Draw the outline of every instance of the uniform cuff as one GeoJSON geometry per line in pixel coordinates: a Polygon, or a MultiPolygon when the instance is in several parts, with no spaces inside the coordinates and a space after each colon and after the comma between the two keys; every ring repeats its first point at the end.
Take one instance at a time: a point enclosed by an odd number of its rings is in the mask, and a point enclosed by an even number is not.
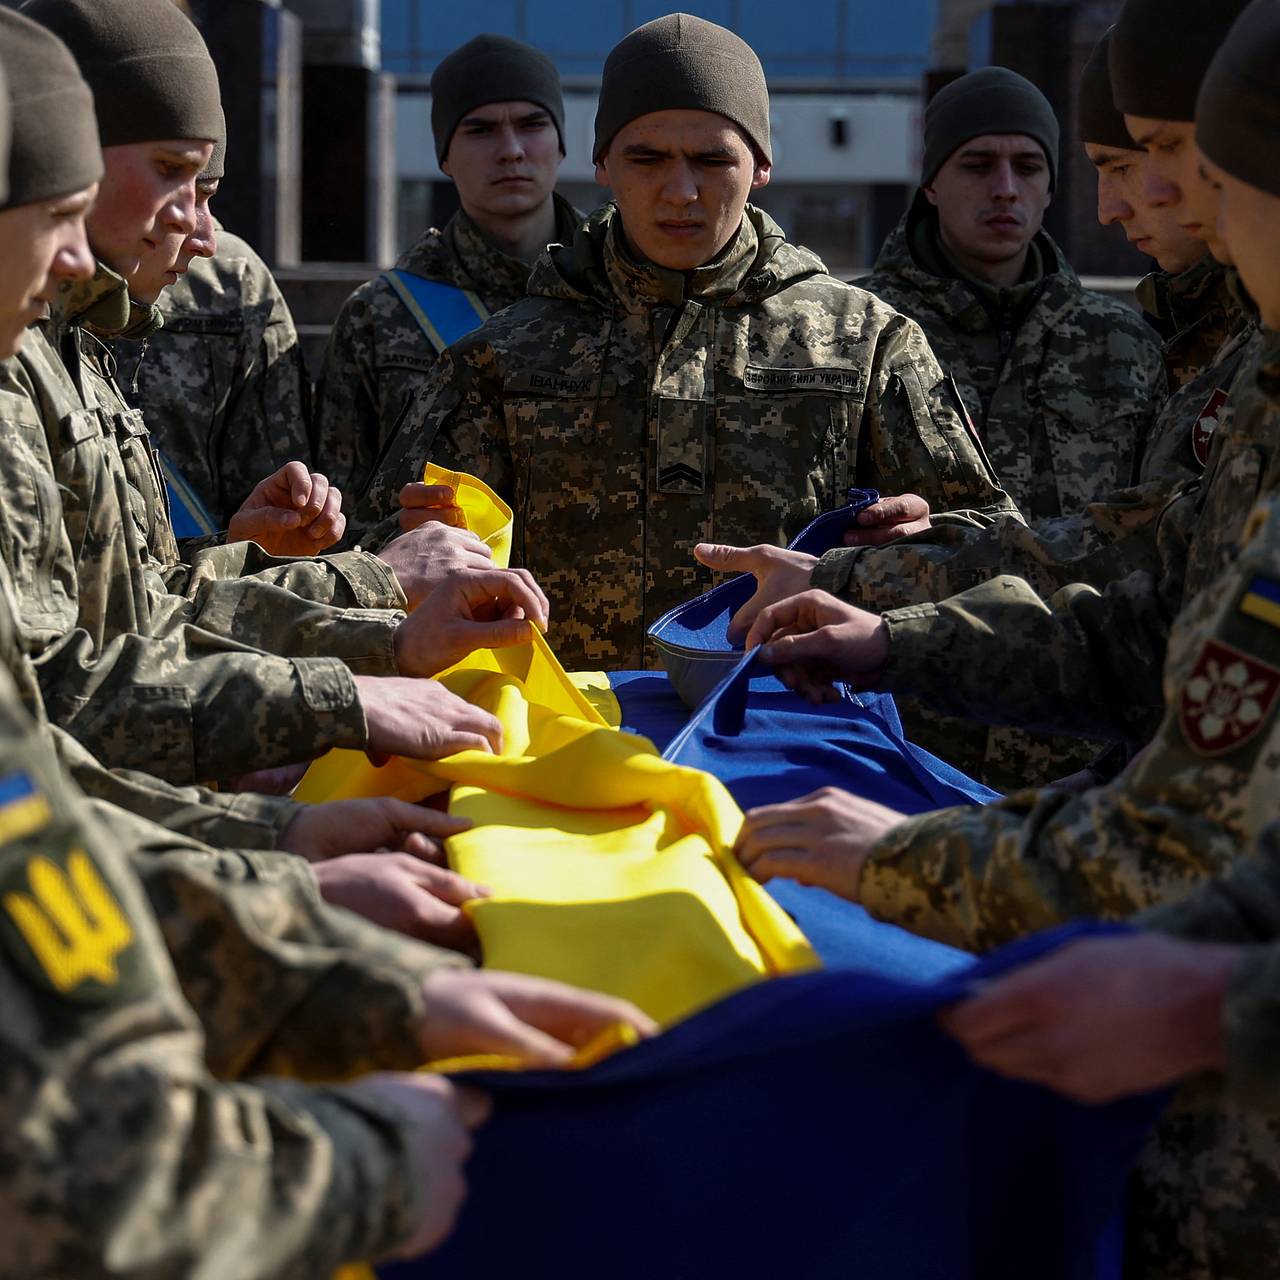
{"type": "Polygon", "coordinates": [[[373,555],[358,549],[327,555],[323,558],[332,566],[335,573],[345,581],[357,605],[364,609],[406,610],[407,600],[391,567],[373,555]]]}
{"type": "Polygon", "coordinates": [[[353,675],[341,660],[326,658],[293,658],[292,663],[304,703],[312,715],[312,720],[328,747],[363,749],[368,741],[368,726],[353,675]]]}
{"type": "Polygon", "coordinates": [[[811,573],[811,587],[826,591],[839,598],[856,603],[853,593],[853,579],[855,562],[865,549],[860,547],[840,547],[827,552],[821,556],[811,573]]]}

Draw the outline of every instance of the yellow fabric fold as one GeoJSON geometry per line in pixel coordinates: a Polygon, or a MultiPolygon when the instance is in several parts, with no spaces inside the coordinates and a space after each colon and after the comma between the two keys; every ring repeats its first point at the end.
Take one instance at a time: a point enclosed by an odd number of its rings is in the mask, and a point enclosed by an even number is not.
{"type": "MultiPolygon", "coordinates": [[[[578,677],[590,697],[563,670],[541,634],[519,648],[478,652],[438,677],[451,691],[494,714],[504,726],[503,753],[467,751],[439,761],[394,760],[378,769],[361,752],[333,752],[313,765],[296,792],[305,802],[389,794],[414,802],[450,787],[449,811],[472,819],[474,827],[446,843],[451,867],[491,889],[493,896],[468,903],[486,966],[545,976],[629,999],[666,1025],[754,981],[815,967],[819,961],[801,932],[766,892],[746,874],[731,852],[743,817],[725,787],[708,774],[664,761],[649,740],[618,730],[617,706],[603,677],[578,677]]],[[[471,511],[466,518],[496,536],[505,507],[471,511]]],[[[462,475],[454,491],[476,497],[485,487],[462,475]]],[[[448,484],[447,473],[428,467],[427,481],[448,484]]]]}

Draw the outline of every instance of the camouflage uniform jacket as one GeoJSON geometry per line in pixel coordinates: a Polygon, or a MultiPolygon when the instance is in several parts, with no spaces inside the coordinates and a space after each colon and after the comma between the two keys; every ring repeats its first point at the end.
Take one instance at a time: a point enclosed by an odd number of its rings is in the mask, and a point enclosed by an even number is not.
{"type": "MultiPolygon", "coordinates": [[[[130,488],[130,504],[154,567],[170,592],[193,595],[220,579],[245,575],[244,547],[211,545],[207,539],[193,539],[184,544],[181,559],[172,529],[166,491],[142,413],[128,405],[117,383],[115,359],[109,344],[122,338],[142,340],[158,331],[163,319],[158,308],[133,303],[122,278],[101,264],[93,280],[65,285],[46,330],[87,408],[112,426],[100,434],[113,466],[122,472],[130,488]]],[[[344,608],[402,608],[405,601],[391,569],[373,556],[353,552],[294,560],[282,565],[259,552],[252,573],[258,580],[286,585],[295,595],[344,608]]],[[[251,642],[271,648],[269,633],[251,642]]],[[[271,616],[266,610],[254,610],[265,620],[271,616]]]]}
{"type": "Polygon", "coordinates": [[[1079,582],[1064,588],[1046,602],[1024,581],[1003,575],[935,605],[911,606],[882,614],[889,627],[890,655],[882,677],[882,687],[915,694],[943,710],[993,722],[1117,739],[1137,749],[1149,740],[1165,711],[1160,679],[1171,621],[1234,559],[1250,505],[1271,493],[1280,479],[1280,453],[1272,388],[1280,385],[1280,334],[1262,331],[1250,341],[1230,393],[1235,408],[1229,426],[1215,434],[1204,482],[1171,500],[1141,536],[1154,540],[1147,567],[1098,589],[1079,582]],[[1004,638],[1017,636],[1017,657],[1012,661],[1004,638]]]}
{"type": "Polygon", "coordinates": [[[406,1140],[413,1128],[395,1106],[336,1088],[315,1088],[287,1079],[222,1084],[216,1075],[297,1070],[334,1080],[370,1066],[417,1066],[423,978],[436,967],[458,961],[268,885],[228,884],[182,860],[130,844],[77,796],[0,670],[0,770],[8,784],[5,837],[0,849],[0,996],[6,1012],[0,1032],[0,1144],[1,1271],[35,1280],[73,1275],[299,1277],[327,1274],[342,1262],[392,1253],[415,1228],[430,1190],[429,1156],[406,1140]],[[180,979],[165,949],[177,946],[180,979]]]}
{"type": "Polygon", "coordinates": [[[1012,510],[962,421],[947,383],[918,327],[865,293],[831,278],[814,254],[789,244],[769,217],[749,206],[738,233],[713,263],[686,274],[636,262],[622,246],[615,207],[610,204],[584,222],[572,247],[553,248],[534,269],[529,296],[450,348],[388,450],[363,514],[379,519],[393,511],[401,483],[418,475],[427,459],[481,475],[510,501],[516,514],[513,561],[531,570],[551,599],[554,643],[568,665],[635,667],[645,660],[644,629],[668,608],[707,589],[712,577],[691,556],[696,541],[785,543],[819,512],[840,505],[850,484],[924,493],[937,508],[977,508],[976,521],[1012,510]]]}
{"type": "MultiPolygon", "coordinates": [[[[259,630],[263,621],[234,606],[234,583],[217,583],[224,593],[181,605],[223,624],[216,634],[185,621],[157,635],[151,624],[167,597],[143,546],[131,501],[133,496],[106,438],[113,420],[83,396],[38,330],[32,330],[20,355],[0,365],[0,548],[18,596],[24,648],[34,657],[48,713],[107,765],[143,769],[176,783],[228,778],[249,768],[307,758],[332,745],[363,745],[367,731],[351,673],[338,657],[285,659],[251,648],[234,634],[243,617],[246,631],[259,630]]],[[[302,626],[301,601],[282,588],[256,584],[257,597],[270,607],[269,591],[279,597],[292,626],[302,626]]],[[[385,661],[365,643],[365,662],[380,671],[385,661]]],[[[305,607],[320,623],[335,611],[313,604],[305,607]]],[[[347,657],[358,669],[360,650],[353,646],[347,657]]]]}
{"type": "MultiPolygon", "coordinates": [[[[887,548],[839,550],[826,557],[813,582],[876,612],[945,598],[1003,572],[1021,576],[1044,597],[1075,581],[1101,586],[1137,568],[1149,567],[1154,549],[1150,526],[1180,486],[1201,476],[1213,432],[1228,421],[1231,407],[1227,393],[1255,326],[1228,289],[1220,267],[1213,274],[1197,268],[1168,284],[1166,312],[1187,326],[1187,342],[1174,335],[1165,346],[1166,359],[1175,349],[1184,360],[1200,338],[1223,332],[1216,318],[1230,310],[1235,324],[1206,366],[1185,381],[1162,406],[1143,448],[1137,486],[1088,504],[1078,513],[1029,523],[1002,521],[986,530],[942,527],[887,548]],[[1206,277],[1220,287],[1201,288],[1206,277]]],[[[989,728],[940,714],[912,699],[904,699],[901,710],[911,737],[1001,791],[1043,784],[1085,764],[1094,753],[1091,743],[1039,736],[1008,726],[989,728]]]]}
{"type": "Polygon", "coordinates": [[[1095,498],[1133,482],[1144,442],[1167,389],[1156,334],[1129,306],[1084,289],[1050,237],[1041,231],[1033,243],[1044,274],[1018,291],[1025,299],[996,303],[962,279],[940,277],[922,265],[912,253],[913,236],[936,236],[936,214],[921,198],[888,237],[870,277],[857,283],[921,325],[942,367],[956,379],[1000,481],[1030,521],[1076,512],[1095,498]]]}
{"type": "Polygon", "coordinates": [[[143,415],[155,445],[189,482],[220,529],[225,527],[258,482],[295,458],[311,466],[310,387],[295,326],[286,301],[265,263],[245,241],[219,229],[215,257],[194,259],[187,274],[163,292],[157,304],[164,326],[142,340],[119,339],[112,343],[129,400],[143,415]]]}
{"type": "MultiPolygon", "coordinates": [[[[440,355],[390,284],[380,275],[357,288],[343,305],[331,332],[317,391],[314,455],[318,466],[344,493],[359,494],[366,488],[390,437],[440,355]]],[[[463,210],[458,211],[442,231],[432,227],[396,262],[396,269],[474,292],[491,315],[525,297],[531,266],[494,245],[463,210]]],[[[554,196],[556,243],[570,243],[583,216],[560,196],[554,196]]]]}
{"type": "Polygon", "coordinates": [[[1146,276],[1138,285],[1135,296],[1150,322],[1164,338],[1162,353],[1171,391],[1178,389],[1210,363],[1229,338],[1240,331],[1249,318],[1232,285],[1232,271],[1207,254],[1197,264],[1176,275],[1157,271],[1146,276]]]}

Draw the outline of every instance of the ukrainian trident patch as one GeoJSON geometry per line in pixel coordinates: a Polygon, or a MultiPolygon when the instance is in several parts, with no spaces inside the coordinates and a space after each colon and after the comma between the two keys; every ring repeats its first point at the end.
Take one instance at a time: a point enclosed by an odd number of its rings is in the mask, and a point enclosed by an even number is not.
{"type": "Polygon", "coordinates": [[[1267,722],[1280,690],[1280,669],[1216,640],[1209,640],[1205,645],[1183,689],[1180,706],[1180,721],[1184,735],[1195,750],[1202,755],[1218,755],[1235,749],[1250,740],[1267,722]]]}
{"type": "Polygon", "coordinates": [[[1210,396],[1192,427],[1192,446],[1194,455],[1202,466],[1207,465],[1210,447],[1215,434],[1222,424],[1224,412],[1229,402],[1228,391],[1217,388],[1210,396]]]}

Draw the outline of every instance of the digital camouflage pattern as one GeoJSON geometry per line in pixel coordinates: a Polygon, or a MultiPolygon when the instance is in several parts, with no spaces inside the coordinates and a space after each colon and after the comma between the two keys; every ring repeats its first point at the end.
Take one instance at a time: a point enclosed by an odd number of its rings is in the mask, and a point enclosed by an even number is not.
{"type": "MultiPolygon", "coordinates": [[[[875,612],[946,599],[1001,574],[1018,575],[1036,593],[1046,598],[1075,582],[1100,588],[1137,570],[1159,571],[1157,521],[1173,496],[1200,477],[1214,434],[1228,425],[1233,411],[1229,392],[1257,326],[1245,317],[1208,364],[1169,397],[1157,417],[1140,461],[1139,484],[1086,505],[1078,514],[1030,523],[1002,520],[983,530],[943,525],[887,547],[839,549],[822,558],[812,583],[875,612]]],[[[911,737],[1001,791],[1046,783],[1082,763],[1079,746],[1064,753],[1061,740],[1006,726],[988,728],[937,712],[915,699],[903,698],[902,712],[911,737]]]]}
{"type": "Polygon", "coordinates": [[[857,283],[921,325],[942,367],[954,377],[1001,483],[1029,521],[1080,511],[1088,502],[1135,481],[1141,450],[1167,389],[1156,333],[1129,306],[1083,288],[1053,240],[1042,230],[1032,244],[1037,277],[1008,290],[980,290],[962,278],[940,276],[920,263],[911,246],[919,236],[937,238],[935,212],[920,198],[887,238],[871,275],[857,283]]]}
{"type": "Polygon", "coordinates": [[[1149,274],[1137,285],[1136,298],[1149,320],[1164,339],[1162,354],[1171,391],[1179,388],[1210,364],[1227,341],[1250,323],[1249,308],[1243,305],[1233,281],[1233,272],[1208,254],[1199,263],[1176,275],[1159,271],[1149,274]]]}
{"type": "Polygon", "coordinates": [[[768,216],[749,206],[739,231],[713,263],[687,274],[635,262],[621,245],[616,210],[611,204],[591,215],[570,247],[554,248],[535,266],[528,297],[450,348],[394,439],[356,522],[373,523],[395,512],[397,491],[430,460],[481,476],[507,498],[516,513],[513,562],[531,570],[551,600],[552,640],[567,665],[617,669],[646,663],[644,629],[669,608],[709,588],[713,578],[691,555],[697,541],[785,543],[818,513],[841,504],[849,485],[922,492],[940,509],[972,508],[977,522],[1012,510],[962,421],[949,388],[919,328],[869,295],[831,278],[811,252],[789,244],[768,216]]]}
{"type": "MultiPolygon", "coordinates": [[[[359,286],[345,302],[333,326],[317,388],[315,454],[318,467],[347,494],[363,493],[391,436],[441,355],[390,284],[380,275],[359,286]]],[[[506,253],[486,238],[474,221],[460,208],[441,231],[431,227],[397,262],[395,268],[476,293],[491,316],[525,297],[531,265],[506,253]]],[[[570,244],[583,216],[558,194],[554,199],[556,243],[570,244]]]]}
{"type": "Polygon", "coordinates": [[[196,492],[218,528],[224,528],[259,481],[294,459],[311,466],[310,385],[292,315],[268,267],[247,242],[218,228],[215,256],[194,258],[187,273],[163,292],[157,304],[164,326],[142,340],[117,339],[113,344],[121,383],[133,407],[141,411],[154,442],[196,492]]]}
{"type": "MultiPolygon", "coordinates": [[[[0,364],[0,549],[14,582],[24,646],[33,655],[49,717],[75,735],[104,765],[138,768],[179,784],[236,776],[249,768],[306,759],[333,744],[363,745],[367,731],[351,673],[338,658],[280,658],[183,620],[157,635],[150,624],[167,597],[144,544],[134,497],[112,446],[119,417],[102,410],[89,382],[77,384],[38,330],[31,330],[20,355],[0,364]]],[[[224,592],[190,604],[193,612],[216,603],[228,613],[239,583],[216,583],[224,592]]],[[[284,608],[297,598],[271,587],[284,608]]],[[[356,625],[343,611],[333,611],[346,628],[356,625]]],[[[386,624],[362,623],[380,637],[386,624]]],[[[297,600],[310,613],[324,607],[297,600]]]]}

